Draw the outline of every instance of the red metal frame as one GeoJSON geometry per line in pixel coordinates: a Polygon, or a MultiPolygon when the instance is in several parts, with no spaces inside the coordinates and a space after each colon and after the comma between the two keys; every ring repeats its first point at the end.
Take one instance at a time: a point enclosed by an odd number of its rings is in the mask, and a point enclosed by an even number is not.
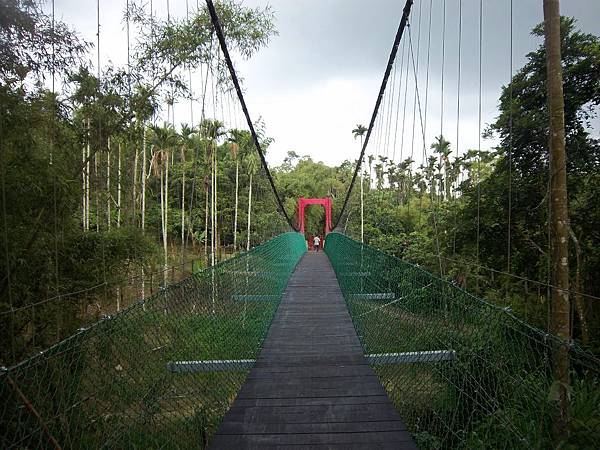
{"type": "Polygon", "coordinates": [[[304,198],[300,197],[298,200],[298,226],[301,233],[305,233],[305,207],[308,205],[322,205],[325,209],[326,220],[325,229],[325,234],[329,233],[332,229],[332,202],[331,198],[304,198]]]}

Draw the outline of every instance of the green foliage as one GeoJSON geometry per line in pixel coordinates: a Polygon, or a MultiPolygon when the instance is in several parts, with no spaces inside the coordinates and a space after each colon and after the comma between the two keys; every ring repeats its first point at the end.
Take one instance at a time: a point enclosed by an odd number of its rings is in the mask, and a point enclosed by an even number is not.
{"type": "Polygon", "coordinates": [[[246,370],[178,372],[172,368],[172,362],[205,359],[256,359],[290,275],[306,248],[303,237],[296,233],[286,233],[244,253],[160,290],[154,295],[131,306],[115,316],[106,318],[62,341],[50,349],[0,373],[0,448],[46,447],[48,443],[46,434],[17,394],[20,390],[45,421],[49,433],[65,448],[135,447],[144,448],[203,448],[238,392],[247,374],[246,370]],[[265,299],[254,299],[261,294],[265,299]]]}
{"type": "Polygon", "coordinates": [[[453,359],[444,361],[430,361],[425,353],[418,362],[379,364],[374,369],[419,446],[424,449],[476,448],[480,449],[587,448],[592,441],[600,439],[597,409],[599,394],[600,360],[576,345],[570,345],[519,320],[511,312],[474,297],[454,284],[434,276],[422,269],[337,233],[327,236],[325,250],[331,261],[365,353],[387,354],[401,352],[453,351],[453,359]],[[552,436],[552,423],[558,407],[554,393],[557,381],[553,379],[552,354],[564,346],[569,349],[572,382],[569,438],[564,442],[557,442],[552,436]]]}

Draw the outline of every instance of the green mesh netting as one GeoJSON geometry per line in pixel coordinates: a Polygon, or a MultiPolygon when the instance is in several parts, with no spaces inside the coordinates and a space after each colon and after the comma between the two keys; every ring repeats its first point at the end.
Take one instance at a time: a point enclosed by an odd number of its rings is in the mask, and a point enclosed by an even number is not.
{"type": "Polygon", "coordinates": [[[0,373],[0,449],[86,448],[202,448],[232,402],[247,374],[248,368],[179,373],[169,369],[176,361],[250,359],[256,358],[289,277],[306,248],[304,238],[299,233],[285,233],[245,253],[196,274],[155,294],[112,317],[108,317],[37,355],[0,373]]]}
{"type": "Polygon", "coordinates": [[[573,345],[569,345],[519,320],[508,310],[492,305],[417,267],[336,233],[327,236],[325,250],[334,268],[365,353],[378,355],[374,369],[421,449],[456,448],[516,449],[557,448],[553,434],[553,422],[558,406],[556,399],[557,383],[553,376],[552,357],[558,349],[568,349],[570,368],[569,437],[560,448],[596,448],[600,440],[600,360],[573,345]]]}

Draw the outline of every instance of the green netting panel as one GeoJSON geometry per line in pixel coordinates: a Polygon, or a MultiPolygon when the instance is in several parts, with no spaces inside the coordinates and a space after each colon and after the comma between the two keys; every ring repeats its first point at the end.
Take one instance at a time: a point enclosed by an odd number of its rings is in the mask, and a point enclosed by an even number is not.
{"type": "Polygon", "coordinates": [[[299,233],[285,233],[248,252],[203,271],[167,288],[112,317],[108,317],[61,342],[44,352],[0,373],[0,449],[32,449],[55,448],[54,441],[62,448],[200,448],[204,446],[243,383],[249,369],[175,373],[168,368],[176,361],[250,359],[256,358],[290,275],[305,250],[305,241],[299,233]]]}
{"type": "Polygon", "coordinates": [[[559,350],[567,349],[571,368],[570,377],[569,438],[562,448],[597,448],[600,438],[600,360],[576,346],[567,344],[517,319],[510,311],[490,304],[415,266],[355,241],[339,233],[333,233],[327,236],[325,250],[334,268],[355,326],[366,354],[380,354],[374,369],[421,449],[438,449],[475,448],[506,449],[557,448],[553,436],[553,422],[558,406],[556,399],[557,383],[553,377],[553,356],[559,350]]]}

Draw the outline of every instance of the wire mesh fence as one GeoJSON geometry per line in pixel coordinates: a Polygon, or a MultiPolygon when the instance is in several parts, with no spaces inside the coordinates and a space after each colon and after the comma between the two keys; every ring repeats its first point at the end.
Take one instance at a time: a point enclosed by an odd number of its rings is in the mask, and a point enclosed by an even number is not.
{"type": "Polygon", "coordinates": [[[561,443],[562,448],[595,448],[600,440],[600,359],[578,347],[564,342],[519,320],[507,309],[500,308],[471,295],[450,282],[440,279],[422,269],[355,241],[339,233],[333,233],[327,236],[325,250],[331,261],[365,352],[376,357],[370,359],[376,372],[421,449],[489,448],[502,449],[557,448],[556,423],[560,412],[559,389],[566,388],[570,398],[566,410],[568,433],[561,443]],[[559,358],[566,358],[569,368],[568,379],[554,377],[559,358]]]}
{"type": "Polygon", "coordinates": [[[249,368],[214,365],[218,361],[256,358],[288,279],[305,248],[305,242],[299,233],[285,233],[243,254],[201,271],[138,302],[112,317],[108,316],[35,356],[9,368],[3,368],[0,376],[0,449],[50,448],[203,448],[241,386],[249,368]],[[173,370],[173,364],[182,361],[204,362],[205,369],[190,372],[173,370]]]}

